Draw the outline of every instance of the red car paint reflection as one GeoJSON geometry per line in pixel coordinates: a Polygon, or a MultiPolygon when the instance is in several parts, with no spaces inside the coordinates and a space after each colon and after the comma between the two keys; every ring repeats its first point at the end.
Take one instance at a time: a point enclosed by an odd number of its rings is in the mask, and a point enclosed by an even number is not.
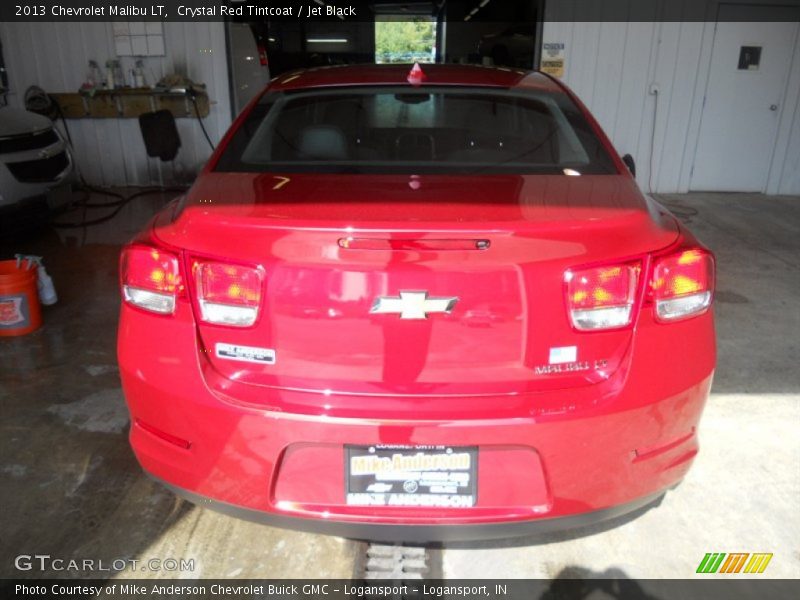
{"type": "Polygon", "coordinates": [[[231,514],[299,528],[394,540],[485,537],[570,526],[619,514],[650,501],[684,477],[697,451],[697,428],[714,371],[713,257],[662,207],[645,196],[585,107],[562,84],[541,74],[497,69],[430,65],[412,87],[406,80],[408,67],[372,66],[312,70],[278,78],[239,116],[190,191],[162,212],[123,252],[121,279],[123,298],[118,347],[123,386],[132,418],[131,444],[144,470],[180,494],[231,514]],[[363,480],[363,465],[376,470],[363,480]]]}

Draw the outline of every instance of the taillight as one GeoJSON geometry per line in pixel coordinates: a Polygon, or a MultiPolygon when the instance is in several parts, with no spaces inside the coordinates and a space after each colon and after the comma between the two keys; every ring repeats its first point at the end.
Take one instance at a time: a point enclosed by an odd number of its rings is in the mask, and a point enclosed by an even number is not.
{"type": "Polygon", "coordinates": [[[262,290],[262,273],[254,268],[215,262],[195,262],[193,267],[197,290],[198,302],[202,320],[211,323],[242,327],[253,325],[257,319],[262,290]]]}
{"type": "Polygon", "coordinates": [[[653,275],[650,286],[651,297],[655,305],[656,318],[661,321],[673,321],[701,314],[711,305],[714,285],[714,260],[711,254],[699,248],[693,248],[656,259],[653,270],[653,275]]]}
{"type": "Polygon", "coordinates": [[[171,253],[154,247],[143,245],[133,245],[123,249],[121,260],[121,279],[123,299],[130,304],[151,312],[163,314],[171,314],[175,311],[176,299],[183,289],[183,284],[178,257],[171,253]]]}
{"type": "Polygon", "coordinates": [[[625,327],[631,323],[633,307],[635,302],[638,280],[641,267],[639,262],[626,264],[603,266],[584,269],[567,271],[566,275],[567,301],[570,318],[574,327],[580,330],[598,330],[625,327]]]}

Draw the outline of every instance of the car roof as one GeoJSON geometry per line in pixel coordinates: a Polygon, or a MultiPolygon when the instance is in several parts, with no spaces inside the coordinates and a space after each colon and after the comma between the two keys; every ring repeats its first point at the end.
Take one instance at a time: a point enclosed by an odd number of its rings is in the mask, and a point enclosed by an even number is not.
{"type": "MultiPolygon", "coordinates": [[[[327,66],[294,71],[277,76],[270,84],[270,91],[286,91],[322,87],[368,85],[409,85],[407,77],[413,65],[409,64],[369,64],[357,65],[327,66]]],[[[425,76],[423,85],[453,85],[507,88],[535,88],[555,92],[563,91],[557,83],[542,73],[511,68],[468,65],[423,64],[419,65],[425,76]]]]}

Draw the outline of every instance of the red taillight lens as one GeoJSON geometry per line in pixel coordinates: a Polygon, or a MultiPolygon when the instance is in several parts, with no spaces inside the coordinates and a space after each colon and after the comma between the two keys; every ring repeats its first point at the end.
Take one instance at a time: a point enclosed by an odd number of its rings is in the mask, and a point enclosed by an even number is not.
{"type": "Polygon", "coordinates": [[[580,330],[597,330],[617,328],[629,325],[632,319],[632,309],[635,301],[640,268],[640,263],[605,266],[576,270],[571,270],[566,273],[567,302],[571,320],[574,327],[580,330]]]}
{"type": "Polygon", "coordinates": [[[179,260],[176,255],[154,247],[142,245],[133,245],[123,249],[121,260],[121,278],[123,299],[130,304],[149,311],[162,314],[172,314],[175,309],[176,299],[183,289],[183,281],[181,276],[179,260]]]}
{"type": "Polygon", "coordinates": [[[672,321],[697,315],[706,311],[712,302],[714,283],[714,260],[711,254],[699,248],[693,248],[656,259],[651,284],[651,293],[655,306],[657,319],[663,321],[672,321]]]}
{"type": "Polygon", "coordinates": [[[260,271],[254,268],[215,262],[195,262],[194,267],[198,298],[202,320],[211,323],[245,327],[253,324],[257,318],[261,297],[263,277],[260,271]]]}
{"type": "Polygon", "coordinates": [[[263,43],[258,43],[257,46],[260,64],[262,66],[268,66],[268,62],[267,53],[266,49],[263,43]]]}

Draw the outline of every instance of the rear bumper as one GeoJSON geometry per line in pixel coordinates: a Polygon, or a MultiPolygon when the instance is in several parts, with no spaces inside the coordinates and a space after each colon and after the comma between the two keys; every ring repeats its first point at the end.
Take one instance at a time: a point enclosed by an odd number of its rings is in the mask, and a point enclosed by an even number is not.
{"type": "Polygon", "coordinates": [[[471,399],[332,397],[319,393],[260,388],[258,405],[242,402],[236,381],[214,379],[200,350],[192,319],[151,317],[123,305],[118,349],[121,374],[132,423],[130,441],[144,471],[196,502],[235,516],[303,529],[377,539],[472,539],[565,529],[618,516],[649,503],[685,476],[698,450],[697,428],[711,384],[714,365],[713,317],[710,313],[688,321],[664,326],[642,322],[626,365],[602,383],[522,397],[484,397],[471,399]],[[344,445],[378,444],[472,446],[479,447],[477,504],[471,508],[352,506],[345,503],[344,445]],[[379,418],[380,404],[408,405],[407,418],[379,418]],[[452,406],[452,418],[423,419],[432,406],[452,406]],[[318,411],[304,414],[285,409],[317,403],[318,411]],[[477,404],[483,405],[483,419],[464,416],[477,404]]]}
{"type": "Polygon", "coordinates": [[[531,535],[540,535],[598,525],[659,504],[666,492],[658,492],[618,506],[565,517],[546,518],[522,521],[454,526],[450,525],[405,525],[370,523],[359,523],[291,517],[245,508],[208,498],[175,486],[152,476],[150,477],[180,497],[199,506],[236,518],[270,526],[361,540],[380,542],[426,543],[431,542],[464,542],[510,538],[531,535]]]}

